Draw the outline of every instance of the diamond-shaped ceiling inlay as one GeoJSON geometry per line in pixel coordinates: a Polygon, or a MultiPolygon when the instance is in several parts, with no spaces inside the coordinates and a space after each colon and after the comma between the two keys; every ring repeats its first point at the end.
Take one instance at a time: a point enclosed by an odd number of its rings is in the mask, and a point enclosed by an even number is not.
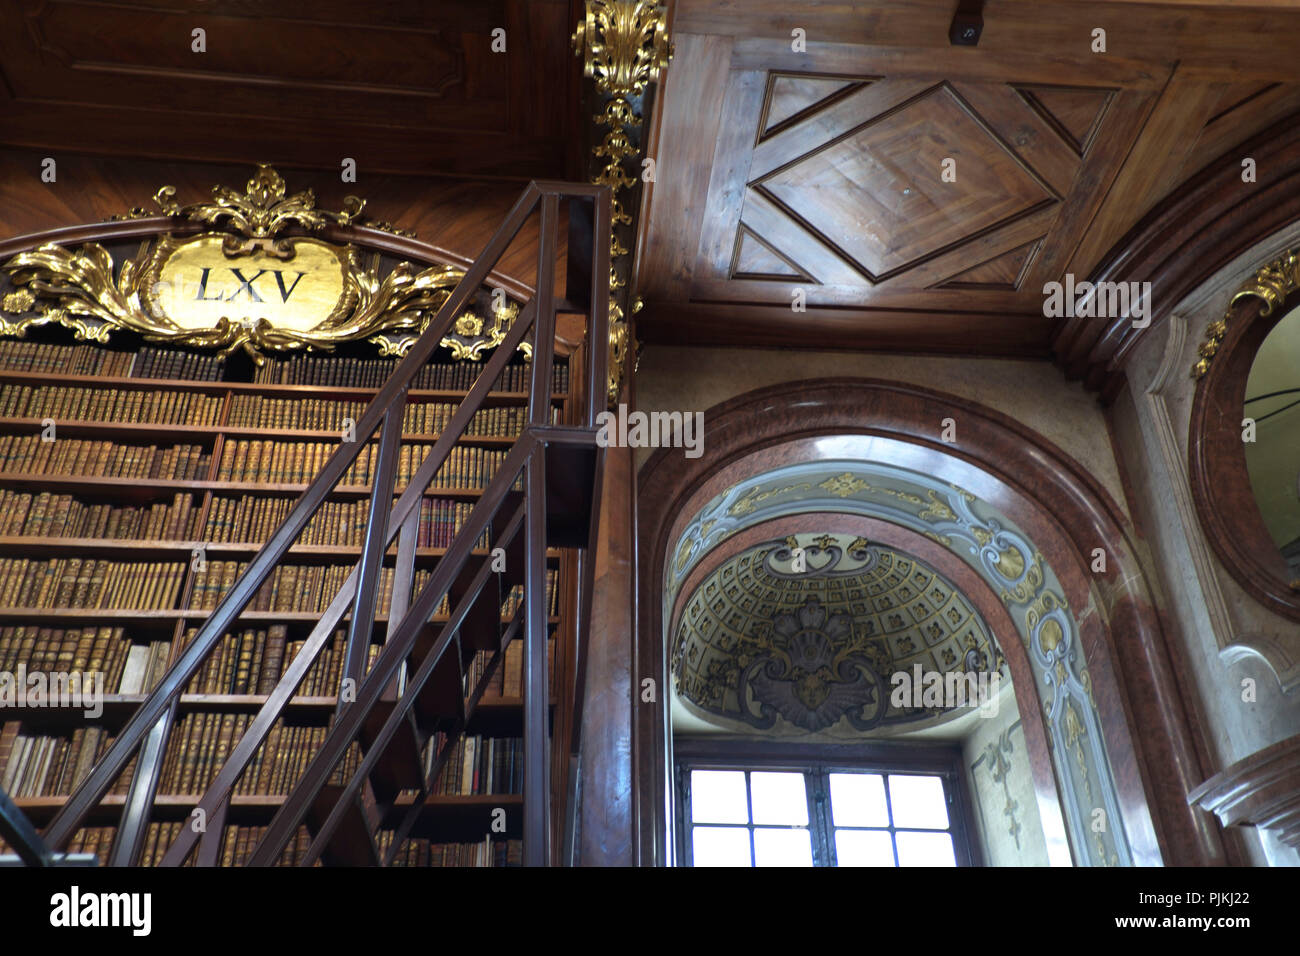
{"type": "Polygon", "coordinates": [[[892,111],[871,120],[827,144],[816,144],[808,153],[750,184],[782,207],[873,282],[895,275],[1059,199],[1052,190],[981,123],[946,85],[938,85],[892,111]],[[955,181],[943,182],[944,159],[955,159],[955,181]]]}

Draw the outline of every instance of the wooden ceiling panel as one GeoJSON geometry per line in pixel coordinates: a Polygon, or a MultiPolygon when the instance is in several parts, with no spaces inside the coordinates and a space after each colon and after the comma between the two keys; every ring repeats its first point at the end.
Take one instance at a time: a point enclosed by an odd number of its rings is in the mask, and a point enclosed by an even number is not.
{"type": "Polygon", "coordinates": [[[1078,156],[1082,157],[1087,150],[1113,95],[1113,90],[1066,87],[1015,86],[1013,87],[1036,112],[1053,128],[1078,156]]]}
{"type": "Polygon", "coordinates": [[[215,4],[192,0],[141,0],[128,5],[104,0],[0,1],[0,73],[0,144],[195,160],[266,161],[338,168],[343,156],[374,172],[445,173],[521,179],[571,176],[576,172],[579,64],[569,47],[570,0],[461,0],[415,5],[386,0],[361,6],[330,0],[305,5],[282,0],[215,4]],[[494,29],[505,29],[505,52],[493,51],[494,29]],[[203,29],[203,51],[194,49],[196,29],[203,29]]]}
{"type": "Polygon", "coordinates": [[[993,133],[942,83],[839,138],[816,146],[801,158],[749,184],[749,188],[761,191],[874,283],[902,273],[939,253],[1059,199],[1035,172],[1000,144],[993,133]]]}
{"type": "Polygon", "coordinates": [[[1300,67],[1286,56],[1260,57],[1243,67],[1247,35],[1300,38],[1300,10],[1229,10],[1222,5],[1037,2],[988,0],[979,47],[954,47],[946,40],[953,4],[936,0],[847,4],[745,2],[743,16],[733,0],[678,0],[673,25],[677,54],[661,90],[655,135],[657,179],[649,195],[638,265],[638,289],[645,301],[636,332],[643,341],[822,346],[832,337],[864,347],[1050,355],[1054,321],[1043,316],[1043,286],[1071,272],[1081,280],[1147,211],[1207,163],[1283,117],[1300,112],[1300,67]],[[1094,26],[1107,29],[1108,52],[1101,56],[1089,47],[1094,26]],[[806,46],[790,42],[795,29],[803,30],[806,46]]]}
{"type": "Polygon", "coordinates": [[[1041,245],[1041,239],[1027,243],[962,272],[942,283],[941,288],[989,291],[1016,291],[1020,288],[1028,268],[1041,245]]]}
{"type": "Polygon", "coordinates": [[[778,280],[793,280],[803,283],[814,281],[805,269],[793,262],[743,224],[737,233],[737,240],[731,275],[735,279],[778,280]]]}
{"type": "Polygon", "coordinates": [[[799,121],[843,95],[860,87],[861,82],[854,78],[809,76],[773,73],[769,78],[759,140],[766,139],[782,129],[799,121]]]}

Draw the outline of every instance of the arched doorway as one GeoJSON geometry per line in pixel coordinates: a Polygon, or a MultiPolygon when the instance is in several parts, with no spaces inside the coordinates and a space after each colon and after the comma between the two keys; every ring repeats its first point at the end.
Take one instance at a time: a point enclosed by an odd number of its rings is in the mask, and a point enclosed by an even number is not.
{"type": "MultiPolygon", "coordinates": [[[[1017,624],[1045,706],[1025,712],[1026,719],[1040,720],[1056,751],[1053,762],[1076,863],[1209,863],[1223,860],[1217,829],[1185,805],[1200,770],[1187,739],[1183,706],[1168,663],[1160,627],[1122,510],[1084,469],[1040,436],[995,411],[923,388],[873,380],[837,379],[779,385],[737,397],[705,412],[706,452],[693,461],[664,449],[648,460],[639,477],[639,601],[637,684],[648,677],[668,688],[667,631],[675,575],[714,537],[740,531],[750,519],[834,507],[909,528],[960,556],[1001,598],[1017,624]]],[[[666,758],[670,747],[664,692],[653,702],[633,704],[633,759],[642,862],[667,862],[666,836],[672,813],[666,758]]]]}

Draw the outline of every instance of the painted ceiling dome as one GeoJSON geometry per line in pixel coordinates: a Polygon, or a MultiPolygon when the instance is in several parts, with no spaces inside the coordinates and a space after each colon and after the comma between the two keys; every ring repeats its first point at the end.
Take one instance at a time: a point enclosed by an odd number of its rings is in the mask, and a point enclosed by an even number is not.
{"type": "Polygon", "coordinates": [[[1009,680],[1005,661],[986,624],[964,596],[934,568],[912,556],[847,534],[799,534],[753,547],[730,557],[698,585],[685,601],[672,647],[671,670],[678,699],[695,715],[719,727],[784,736],[826,732],[833,736],[889,733],[940,722],[982,701],[991,682],[994,696],[1000,680],[1009,680]],[[939,682],[971,692],[961,705],[922,692],[939,682]]]}

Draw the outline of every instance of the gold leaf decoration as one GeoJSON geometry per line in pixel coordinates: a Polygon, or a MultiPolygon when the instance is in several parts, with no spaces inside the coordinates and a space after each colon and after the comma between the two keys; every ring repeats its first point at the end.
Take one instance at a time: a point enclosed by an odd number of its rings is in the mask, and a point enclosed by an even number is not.
{"type": "MultiPolygon", "coordinates": [[[[365,268],[355,246],[327,243],[315,238],[280,235],[290,227],[316,232],[330,224],[346,225],[357,219],[365,201],[349,196],[340,212],[318,210],[310,189],[287,196],[284,180],[270,167],[261,163],[241,194],[224,186],[213,187],[213,200],[181,207],[174,201],[175,188],[164,185],[155,198],[166,215],[219,227],[214,231],[183,239],[163,234],[116,270],[111,254],[93,241],[74,251],[52,243],[16,255],[2,266],[16,287],[0,301],[3,312],[24,317],[12,322],[0,315],[0,335],[22,336],[28,328],[54,321],[72,329],[77,340],[106,343],[115,330],[136,332],[152,343],[219,350],[224,356],[241,349],[260,365],[268,352],[329,351],[341,343],[366,339],[376,344],[383,356],[402,356],[423,332],[464,275],[463,269],[444,265],[421,269],[404,261],[380,278],[377,262],[365,268]],[[168,315],[158,290],[167,283],[162,270],[172,258],[206,242],[219,243],[220,254],[232,263],[256,262],[259,255],[290,264],[307,243],[336,268],[334,283],[341,281],[341,294],[331,289],[323,318],[308,328],[289,328],[262,315],[221,315],[207,323],[181,322],[168,315]]],[[[441,343],[458,359],[481,360],[484,352],[503,341],[520,308],[508,299],[493,305],[490,324],[470,310],[460,315],[441,343]]],[[[475,301],[488,302],[489,291],[483,288],[475,301]]],[[[526,343],[519,347],[530,358],[532,346],[526,343]]],[[[220,296],[203,300],[224,302],[220,296]]]]}
{"type": "MultiPolygon", "coordinates": [[[[623,166],[628,160],[635,164],[644,151],[632,131],[643,124],[638,107],[650,84],[658,81],[672,56],[672,47],[667,35],[665,11],[659,4],[642,0],[587,0],[584,17],[572,37],[574,52],[584,58],[584,75],[593,81],[597,91],[608,98],[593,120],[606,130],[600,143],[591,148],[597,170],[591,178],[593,184],[609,186],[611,197],[611,223],[614,230],[621,228],[631,233],[634,219],[626,204],[639,180],[623,166]]],[[[629,333],[619,295],[629,293],[630,250],[612,233],[611,244],[608,402],[612,405],[618,401],[629,344],[629,333]]],[[[635,314],[642,304],[634,299],[630,311],[635,314]]]]}
{"type": "Polygon", "coordinates": [[[840,475],[830,478],[820,483],[819,487],[840,498],[846,498],[855,493],[869,487],[869,483],[846,472],[840,475]]]}
{"type": "Polygon", "coordinates": [[[220,227],[230,233],[226,251],[231,252],[245,247],[238,237],[249,239],[267,239],[276,237],[288,227],[297,226],[309,231],[318,231],[330,224],[347,225],[360,215],[366,201],[354,196],[345,197],[343,211],[329,212],[316,209],[314,192],[309,189],[286,196],[286,184],[280,175],[267,164],[258,164],[255,173],[248,181],[243,195],[225,186],[213,186],[213,200],[182,207],[175,203],[175,187],[163,186],[155,195],[155,202],[168,215],[220,227]]]}
{"type": "Polygon", "coordinates": [[[665,16],[657,3],[640,0],[588,0],[584,18],[573,35],[574,51],[580,54],[585,50],[584,76],[595,81],[599,91],[616,95],[643,94],[649,83],[657,81],[672,55],[671,45],[667,37],[665,16]]]}
{"type": "Polygon", "coordinates": [[[1199,359],[1193,366],[1192,376],[1198,380],[1206,374],[1227,332],[1228,321],[1237,302],[1243,298],[1252,296],[1261,299],[1264,303],[1259,312],[1260,317],[1266,317],[1282,304],[1288,296],[1300,288],[1300,250],[1290,250],[1261,268],[1239,288],[1230,300],[1223,319],[1210,323],[1206,328],[1205,337],[1198,349],[1199,359]]]}

